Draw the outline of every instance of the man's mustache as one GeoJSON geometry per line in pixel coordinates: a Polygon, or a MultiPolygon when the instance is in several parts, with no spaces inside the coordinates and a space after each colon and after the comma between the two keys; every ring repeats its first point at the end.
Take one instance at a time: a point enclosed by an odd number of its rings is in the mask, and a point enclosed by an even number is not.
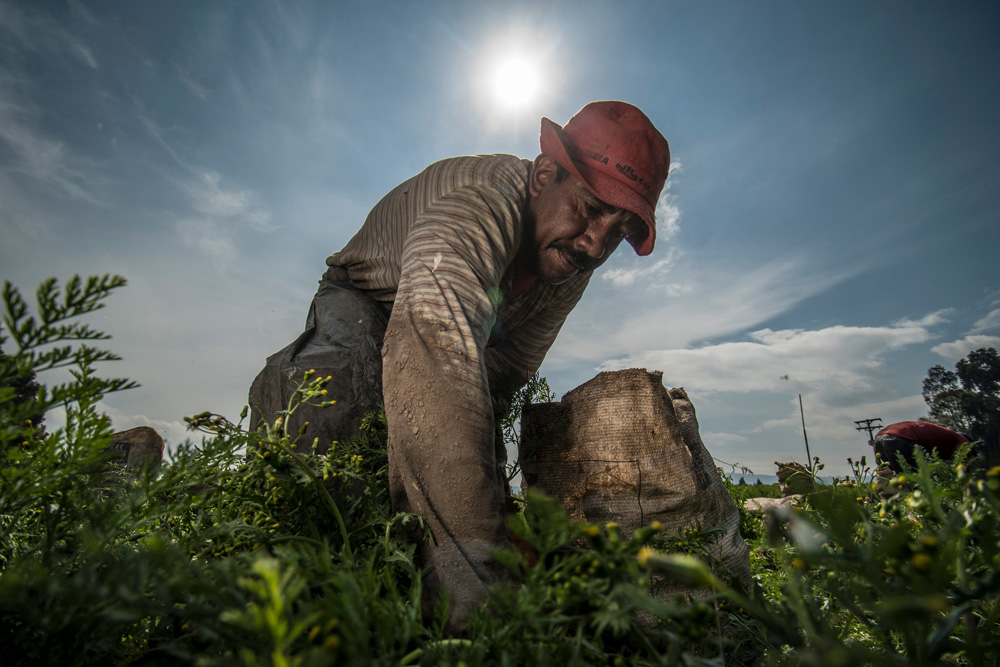
{"type": "Polygon", "coordinates": [[[598,261],[583,252],[573,250],[560,243],[553,243],[554,247],[567,255],[572,263],[579,267],[583,271],[591,271],[595,269],[598,261]]]}

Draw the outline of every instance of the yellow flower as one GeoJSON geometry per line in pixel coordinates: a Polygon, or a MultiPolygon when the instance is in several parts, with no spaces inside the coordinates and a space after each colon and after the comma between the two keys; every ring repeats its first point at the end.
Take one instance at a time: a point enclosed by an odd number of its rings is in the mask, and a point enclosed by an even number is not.
{"type": "Polygon", "coordinates": [[[637,559],[640,566],[645,567],[649,559],[655,552],[651,548],[647,547],[642,547],[637,555],[637,559]]]}
{"type": "Polygon", "coordinates": [[[793,567],[800,570],[805,569],[805,564],[803,560],[799,558],[794,558],[792,562],[793,567]]]}
{"type": "Polygon", "coordinates": [[[922,538],[922,542],[925,546],[929,547],[933,547],[937,545],[937,539],[931,535],[927,535],[922,538]]]}
{"type": "Polygon", "coordinates": [[[987,476],[990,477],[996,477],[1000,476],[1000,465],[999,465],[992,468],[987,472],[987,476]]]}
{"type": "Polygon", "coordinates": [[[930,556],[926,554],[920,553],[913,556],[912,561],[913,565],[919,570],[924,571],[928,569],[930,565],[932,560],[930,556]]]}
{"type": "Polygon", "coordinates": [[[600,531],[598,527],[593,525],[589,525],[586,529],[587,534],[591,536],[596,536],[600,534],[600,531]]]}
{"type": "Polygon", "coordinates": [[[328,651],[332,651],[336,650],[339,646],[340,640],[339,636],[335,635],[329,635],[325,640],[323,644],[323,648],[328,651]]]}
{"type": "Polygon", "coordinates": [[[655,522],[652,522],[651,526],[654,530],[659,532],[664,530],[664,527],[662,523],[658,521],[653,521],[655,522]]]}

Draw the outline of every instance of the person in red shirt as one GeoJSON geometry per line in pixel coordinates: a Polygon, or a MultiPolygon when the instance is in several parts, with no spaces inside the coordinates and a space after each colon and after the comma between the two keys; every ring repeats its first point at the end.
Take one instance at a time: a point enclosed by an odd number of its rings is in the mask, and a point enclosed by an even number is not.
{"type": "Polygon", "coordinates": [[[927,453],[934,452],[943,460],[952,460],[959,447],[970,440],[966,435],[933,423],[918,421],[906,421],[888,425],[877,433],[873,442],[874,449],[881,462],[889,465],[895,473],[903,472],[898,455],[902,454],[904,460],[912,467],[917,467],[913,453],[916,447],[922,447],[927,453]]]}

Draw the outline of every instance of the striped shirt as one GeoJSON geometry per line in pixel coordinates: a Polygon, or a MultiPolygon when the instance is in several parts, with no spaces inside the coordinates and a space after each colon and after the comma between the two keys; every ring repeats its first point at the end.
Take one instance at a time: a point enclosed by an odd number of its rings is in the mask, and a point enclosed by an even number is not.
{"type": "Polygon", "coordinates": [[[392,308],[391,322],[406,317],[418,329],[412,333],[432,342],[441,354],[440,372],[480,396],[464,396],[460,402],[480,413],[488,408],[489,388],[519,386],[537,370],[564,321],[581,296],[592,272],[578,274],[560,286],[536,282],[519,294],[512,295],[512,266],[522,239],[522,216],[526,206],[530,161],[507,155],[455,157],[435,163],[394,189],[373,208],[361,229],[342,250],[327,258],[327,265],[345,267],[353,284],[392,308]]]}

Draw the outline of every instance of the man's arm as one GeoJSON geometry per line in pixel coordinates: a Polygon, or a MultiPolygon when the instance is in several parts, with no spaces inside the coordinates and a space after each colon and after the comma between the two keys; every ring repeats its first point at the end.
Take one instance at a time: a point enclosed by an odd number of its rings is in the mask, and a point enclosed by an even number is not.
{"type": "Polygon", "coordinates": [[[494,452],[492,407],[484,353],[496,312],[487,291],[497,288],[514,249],[514,235],[509,222],[519,211],[493,211],[474,188],[460,188],[433,205],[412,227],[404,247],[400,280],[383,347],[383,387],[389,434],[390,480],[394,509],[418,514],[429,524],[436,544],[426,546],[425,556],[441,586],[446,587],[453,611],[462,614],[483,600],[488,587],[506,574],[490,557],[490,552],[507,547],[508,539],[503,516],[504,500],[494,452]]]}

